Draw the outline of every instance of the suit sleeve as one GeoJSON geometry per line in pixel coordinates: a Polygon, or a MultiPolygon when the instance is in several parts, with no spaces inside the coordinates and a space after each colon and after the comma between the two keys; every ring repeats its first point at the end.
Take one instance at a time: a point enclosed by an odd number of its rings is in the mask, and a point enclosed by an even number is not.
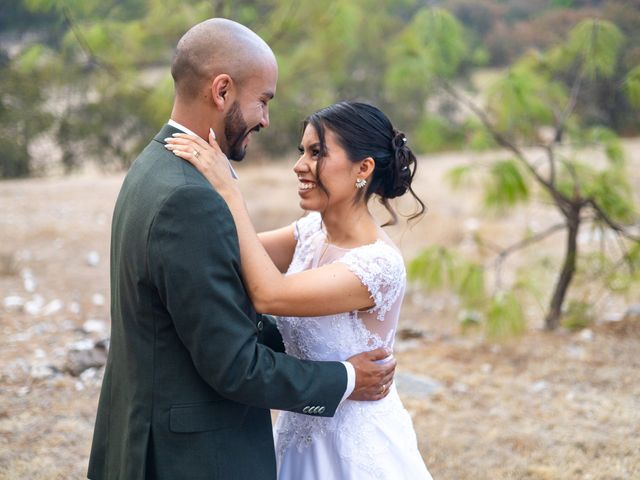
{"type": "Polygon", "coordinates": [[[262,316],[264,327],[262,335],[262,343],[277,352],[285,352],[285,348],[283,340],[281,335],[277,327],[276,321],[274,317],[267,315],[263,314],[262,316]]]}
{"type": "Polygon", "coordinates": [[[258,342],[258,322],[261,316],[251,319],[246,312],[252,311],[240,274],[238,239],[232,217],[222,198],[212,189],[203,186],[185,185],[175,190],[163,204],[150,227],[148,255],[149,273],[174,323],[178,336],[189,351],[195,366],[204,380],[222,396],[237,402],[263,408],[273,408],[307,414],[310,406],[316,406],[314,414],[332,417],[347,387],[347,376],[344,365],[339,362],[315,362],[299,360],[274,351],[258,342]]]}

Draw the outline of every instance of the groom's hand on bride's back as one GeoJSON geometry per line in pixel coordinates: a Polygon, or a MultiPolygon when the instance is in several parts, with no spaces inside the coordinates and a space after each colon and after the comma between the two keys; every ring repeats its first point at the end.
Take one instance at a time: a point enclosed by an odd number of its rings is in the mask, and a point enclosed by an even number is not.
{"type": "Polygon", "coordinates": [[[355,387],[351,395],[348,397],[350,400],[371,401],[379,400],[385,397],[389,392],[397,361],[393,358],[389,349],[382,347],[375,350],[361,353],[351,357],[347,361],[354,366],[356,373],[356,378],[355,387]]]}

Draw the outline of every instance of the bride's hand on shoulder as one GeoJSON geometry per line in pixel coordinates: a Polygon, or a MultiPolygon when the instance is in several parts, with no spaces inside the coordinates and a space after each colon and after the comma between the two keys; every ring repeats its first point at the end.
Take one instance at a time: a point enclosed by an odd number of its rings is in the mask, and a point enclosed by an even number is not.
{"type": "Polygon", "coordinates": [[[171,151],[177,156],[186,160],[196,167],[205,177],[219,193],[235,189],[237,185],[232,175],[229,160],[221,150],[215,138],[215,134],[210,130],[208,143],[198,136],[181,133],[176,133],[171,137],[165,139],[166,145],[164,147],[171,151]]]}

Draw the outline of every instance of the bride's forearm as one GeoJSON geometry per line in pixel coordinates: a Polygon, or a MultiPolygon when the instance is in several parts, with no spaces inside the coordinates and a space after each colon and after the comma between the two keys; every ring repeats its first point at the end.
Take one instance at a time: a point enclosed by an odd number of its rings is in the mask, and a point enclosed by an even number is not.
{"type": "Polygon", "coordinates": [[[244,200],[238,188],[230,188],[221,193],[225,199],[234,219],[239,240],[242,272],[244,281],[253,304],[257,311],[263,313],[267,312],[270,304],[274,299],[274,295],[281,290],[281,285],[285,278],[273,262],[258,236],[249,216],[244,200]]]}

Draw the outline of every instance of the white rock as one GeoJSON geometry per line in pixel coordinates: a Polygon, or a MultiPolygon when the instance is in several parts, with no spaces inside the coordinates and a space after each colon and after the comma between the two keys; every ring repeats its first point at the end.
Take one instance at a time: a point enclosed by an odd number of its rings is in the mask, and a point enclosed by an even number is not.
{"type": "Polygon", "coordinates": [[[44,304],[44,300],[42,296],[38,295],[34,295],[31,300],[25,303],[24,308],[27,313],[31,315],[38,315],[41,311],[44,304]]]}
{"type": "Polygon", "coordinates": [[[53,377],[56,373],[54,369],[49,365],[32,365],[30,374],[32,378],[38,380],[49,378],[53,377]]]}
{"type": "Polygon", "coordinates": [[[36,349],[34,352],[34,357],[40,359],[42,359],[46,357],[46,354],[44,350],[40,349],[36,349]]]}
{"type": "Polygon", "coordinates": [[[90,339],[84,339],[73,343],[69,345],[69,350],[78,350],[80,351],[85,350],[89,350],[93,349],[94,345],[94,342],[90,339]]]}
{"type": "Polygon", "coordinates": [[[102,333],[106,331],[106,326],[105,322],[97,319],[90,319],[83,323],[82,328],[84,332],[89,333],[102,333]]]}
{"type": "Polygon", "coordinates": [[[86,383],[92,380],[95,380],[97,376],[97,368],[93,367],[86,370],[85,370],[81,373],[79,377],[82,382],[86,383]]]}
{"type": "Polygon", "coordinates": [[[64,304],[60,299],[55,299],[51,301],[42,309],[42,314],[46,316],[52,315],[59,312],[63,308],[64,304]]]}
{"type": "Polygon", "coordinates": [[[34,278],[30,277],[23,280],[24,283],[24,287],[27,292],[31,293],[35,292],[37,284],[34,278]]]}
{"type": "Polygon", "coordinates": [[[3,303],[4,307],[10,310],[14,310],[18,311],[23,309],[25,301],[22,297],[16,295],[12,295],[4,298],[3,303]]]}
{"type": "Polygon", "coordinates": [[[87,264],[94,267],[98,265],[100,261],[100,256],[98,252],[94,251],[90,251],[86,256],[85,259],[87,264]]]}
{"type": "Polygon", "coordinates": [[[29,386],[22,386],[17,392],[17,396],[19,397],[23,397],[29,394],[31,390],[29,386]]]}
{"type": "Polygon", "coordinates": [[[75,383],[75,387],[76,391],[83,391],[85,388],[84,384],[80,381],[76,381],[75,383]]]}
{"type": "Polygon", "coordinates": [[[421,397],[430,396],[441,391],[444,388],[442,383],[430,377],[426,376],[400,372],[396,372],[394,380],[398,390],[401,394],[417,397],[421,397]]]}
{"type": "Polygon", "coordinates": [[[98,293],[94,293],[92,296],[92,303],[96,306],[103,306],[105,302],[105,299],[103,295],[98,293]]]}
{"type": "Polygon", "coordinates": [[[640,304],[634,304],[630,306],[629,306],[627,310],[624,315],[624,318],[634,319],[632,318],[640,317],[640,304]]]}
{"type": "Polygon", "coordinates": [[[530,392],[534,393],[538,393],[548,389],[549,386],[547,382],[543,380],[534,383],[529,389],[530,392]]]}
{"type": "Polygon", "coordinates": [[[75,314],[79,314],[81,309],[80,308],[80,304],[77,302],[73,302],[69,304],[68,309],[71,313],[75,314]]]}
{"type": "Polygon", "coordinates": [[[589,329],[585,329],[580,332],[579,337],[582,341],[590,342],[594,340],[594,332],[589,329]]]}
{"type": "Polygon", "coordinates": [[[479,229],[480,223],[478,219],[473,217],[470,217],[464,221],[464,227],[467,231],[471,232],[475,232],[479,229]]]}
{"type": "Polygon", "coordinates": [[[610,312],[603,315],[602,320],[606,322],[615,322],[620,321],[624,318],[624,314],[621,312],[610,312]]]}
{"type": "Polygon", "coordinates": [[[493,368],[491,364],[487,363],[483,363],[480,368],[481,372],[487,374],[491,373],[493,368]]]}
{"type": "Polygon", "coordinates": [[[23,284],[26,291],[32,293],[36,290],[37,283],[33,274],[31,270],[27,268],[22,270],[21,275],[23,280],[23,284]]]}
{"type": "Polygon", "coordinates": [[[469,389],[468,385],[464,383],[460,382],[456,382],[452,387],[453,391],[457,393],[467,393],[469,389]]]}

